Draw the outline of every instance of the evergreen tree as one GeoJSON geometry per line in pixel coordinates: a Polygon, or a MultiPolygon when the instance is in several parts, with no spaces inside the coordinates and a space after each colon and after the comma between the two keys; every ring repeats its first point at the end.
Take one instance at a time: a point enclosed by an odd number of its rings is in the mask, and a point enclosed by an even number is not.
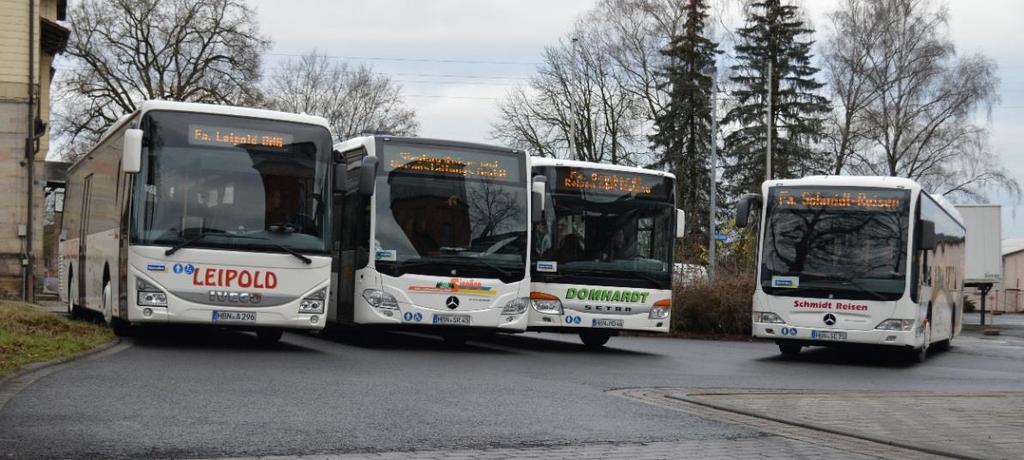
{"type": "Polygon", "coordinates": [[[704,35],[708,17],[706,0],[687,0],[684,26],[680,35],[672,37],[668,46],[661,52],[669,59],[659,89],[667,92],[669,99],[665,110],[655,118],[656,133],[650,137],[656,151],[665,153],[658,165],[670,169],[677,177],[676,199],[687,215],[687,228],[682,247],[683,260],[692,260],[708,242],[709,174],[710,129],[713,115],[711,107],[712,83],[717,45],[704,35]]]}
{"type": "Polygon", "coordinates": [[[792,178],[823,171],[827,162],[825,155],[813,147],[823,134],[823,117],[830,109],[829,101],[816,93],[824,84],[814,78],[819,69],[811,65],[812,29],[805,24],[796,5],[783,5],[781,0],[756,0],[748,5],[748,15],[745,27],[738,30],[739,43],[735,48],[738,64],[732,67],[733,75],[730,79],[736,87],[732,94],[737,104],[724,118],[723,125],[739,125],[725,140],[723,155],[727,160],[725,177],[735,193],[760,190],[760,184],[765,178],[765,160],[767,132],[766,119],[772,128],[772,178],[792,178]],[[766,79],[769,63],[771,63],[771,114],[766,117],[768,98],[766,79]]]}

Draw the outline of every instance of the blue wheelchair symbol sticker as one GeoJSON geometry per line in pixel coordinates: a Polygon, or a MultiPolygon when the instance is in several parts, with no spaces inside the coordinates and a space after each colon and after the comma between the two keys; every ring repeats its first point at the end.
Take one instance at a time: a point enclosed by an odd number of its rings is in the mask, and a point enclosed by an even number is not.
{"type": "Polygon", "coordinates": [[[195,266],[192,264],[186,264],[184,268],[185,273],[189,275],[193,274],[195,270],[195,266]]]}

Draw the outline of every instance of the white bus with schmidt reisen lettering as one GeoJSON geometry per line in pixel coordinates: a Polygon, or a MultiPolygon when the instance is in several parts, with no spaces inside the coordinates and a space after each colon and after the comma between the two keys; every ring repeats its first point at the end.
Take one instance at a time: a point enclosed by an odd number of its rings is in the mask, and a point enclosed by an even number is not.
{"type": "Polygon", "coordinates": [[[133,323],[195,323],[255,330],[261,341],[278,341],[284,328],[322,329],[330,280],[331,205],[333,168],[331,138],[325,118],[246,108],[162,101],[146,101],[111,127],[92,150],[69,168],[60,252],[61,296],[72,315],[84,309],[98,311],[119,335],[127,332],[133,323]]]}
{"type": "Polygon", "coordinates": [[[426,330],[440,333],[449,341],[462,342],[470,331],[522,332],[525,328],[529,300],[528,243],[527,235],[531,209],[531,187],[527,187],[528,157],[523,152],[494,146],[442,140],[378,135],[355,138],[335,145],[336,159],[348,169],[339,181],[346,190],[335,198],[337,226],[333,307],[327,318],[333,324],[426,330]]]}
{"type": "Polygon", "coordinates": [[[668,332],[670,328],[674,241],[683,234],[684,215],[675,205],[675,176],[669,173],[633,167],[534,157],[532,161],[532,175],[544,178],[546,186],[542,216],[534,221],[532,239],[531,303],[528,330],[576,333],[587,347],[601,347],[618,331],[668,332]]]}
{"type": "Polygon", "coordinates": [[[945,349],[962,328],[965,229],[958,211],[942,197],[930,195],[912,180],[892,177],[818,176],[792,180],[774,180],[763,183],[761,195],[747,194],[737,204],[737,225],[744,228],[753,209],[760,218],[757,284],[753,297],[753,336],[775,340],[784,355],[797,355],[803,346],[837,346],[847,344],[870,344],[905,350],[914,360],[923,361],[930,347],[945,349]]]}

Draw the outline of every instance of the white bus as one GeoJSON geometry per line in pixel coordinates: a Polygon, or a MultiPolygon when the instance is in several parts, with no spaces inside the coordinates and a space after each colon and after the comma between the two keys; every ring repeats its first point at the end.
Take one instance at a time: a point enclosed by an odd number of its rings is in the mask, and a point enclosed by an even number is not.
{"type": "Polygon", "coordinates": [[[346,165],[348,174],[339,179],[346,191],[335,198],[335,213],[338,224],[335,261],[336,289],[328,319],[332,324],[427,330],[441,333],[447,341],[462,342],[469,331],[522,332],[526,326],[526,312],[529,301],[528,238],[531,205],[527,156],[523,152],[494,146],[421,138],[386,136],[364,136],[334,145],[340,162],[346,165]]]}
{"type": "Polygon", "coordinates": [[[959,213],[946,200],[923,191],[920,185],[908,179],[889,177],[819,176],[793,180],[772,180],[762,184],[762,195],[745,195],[737,205],[737,226],[746,226],[752,207],[759,207],[760,231],[756,288],[753,297],[753,336],[776,341],[783,355],[797,355],[803,346],[836,346],[846,344],[869,344],[905,350],[912,359],[923,362],[930,346],[943,350],[960,331],[962,322],[965,230],[959,213]]]}
{"type": "Polygon", "coordinates": [[[672,295],[674,241],[683,234],[684,214],[675,207],[675,176],[669,173],[632,167],[543,158],[532,158],[532,172],[535,177],[544,176],[546,184],[542,217],[534,222],[532,237],[533,251],[531,301],[528,330],[578,333],[586,347],[601,347],[618,331],[669,332],[672,295]]]}
{"type": "Polygon", "coordinates": [[[329,292],[332,179],[331,138],[326,120],[318,117],[253,109],[149,100],[111,127],[90,152],[69,167],[61,245],[61,297],[72,315],[84,309],[100,312],[117,333],[126,333],[133,323],[196,323],[254,329],[262,341],[278,341],[283,328],[322,329],[329,292]]]}

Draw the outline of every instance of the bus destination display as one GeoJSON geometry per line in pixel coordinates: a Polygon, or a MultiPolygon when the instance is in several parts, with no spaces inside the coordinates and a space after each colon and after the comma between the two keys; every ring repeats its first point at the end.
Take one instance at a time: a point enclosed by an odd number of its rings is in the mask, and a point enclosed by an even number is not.
{"type": "Polygon", "coordinates": [[[859,210],[870,210],[893,211],[904,209],[907,203],[908,193],[903,190],[880,190],[804,189],[782,188],[773,193],[775,204],[778,208],[829,208],[859,210]]]}
{"type": "Polygon", "coordinates": [[[511,156],[489,154],[482,152],[426,149],[401,146],[386,153],[382,169],[386,173],[395,171],[448,176],[457,176],[469,179],[484,179],[488,180],[513,181],[519,178],[519,160],[511,156]]]}
{"type": "Polygon", "coordinates": [[[291,134],[204,125],[189,124],[189,144],[196,145],[224,147],[234,147],[242,145],[270,148],[282,148],[294,142],[291,134]]]}
{"type": "Polygon", "coordinates": [[[595,171],[585,171],[570,169],[563,174],[557,186],[562,189],[575,190],[587,190],[603,192],[622,193],[645,195],[652,195],[652,186],[645,181],[643,177],[636,175],[623,174],[595,171]]]}

